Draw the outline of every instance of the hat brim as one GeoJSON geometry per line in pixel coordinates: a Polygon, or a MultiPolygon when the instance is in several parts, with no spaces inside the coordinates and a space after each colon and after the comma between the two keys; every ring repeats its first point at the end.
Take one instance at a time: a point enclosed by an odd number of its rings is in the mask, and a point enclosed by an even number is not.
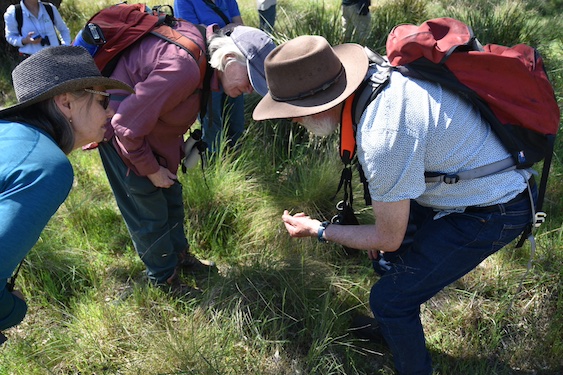
{"type": "Polygon", "coordinates": [[[250,82],[254,89],[259,95],[264,96],[268,91],[264,70],[264,61],[267,56],[276,46],[270,36],[263,31],[249,26],[239,25],[234,28],[230,36],[237,47],[247,60],[247,69],[250,82]]]}
{"type": "Polygon", "coordinates": [[[253,119],[257,121],[269,119],[279,119],[303,117],[323,112],[333,107],[342,102],[352,94],[360,85],[365,78],[368,69],[369,61],[367,56],[362,46],[355,44],[341,44],[333,47],[335,53],[340,60],[344,68],[344,75],[334,84],[327,89],[312,96],[298,100],[290,101],[277,101],[273,99],[269,93],[265,95],[255,108],[253,112],[253,119]]]}
{"type": "Polygon", "coordinates": [[[264,96],[268,93],[268,89],[266,81],[262,73],[252,67],[250,63],[247,63],[248,67],[247,68],[250,82],[254,89],[259,95],[264,96]]]}
{"type": "Polygon", "coordinates": [[[62,94],[96,86],[102,86],[106,89],[118,89],[133,93],[135,92],[130,86],[120,81],[105,77],[100,76],[96,77],[89,77],[66,81],[58,85],[54,86],[49,90],[41,94],[17,104],[0,110],[0,117],[5,117],[13,114],[32,105],[53,97],[62,94]]]}

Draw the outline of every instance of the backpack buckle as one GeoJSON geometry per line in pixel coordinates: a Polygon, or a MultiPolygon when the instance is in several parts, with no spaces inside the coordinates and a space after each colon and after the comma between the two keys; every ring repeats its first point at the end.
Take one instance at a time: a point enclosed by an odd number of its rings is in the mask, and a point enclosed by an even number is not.
{"type": "Polygon", "coordinates": [[[443,182],[447,184],[453,184],[458,183],[460,179],[458,175],[456,174],[447,174],[443,176],[443,182]]]}
{"type": "Polygon", "coordinates": [[[541,212],[536,212],[535,216],[534,217],[534,224],[533,224],[535,228],[538,228],[545,222],[547,215],[545,212],[539,211],[541,212]]]}

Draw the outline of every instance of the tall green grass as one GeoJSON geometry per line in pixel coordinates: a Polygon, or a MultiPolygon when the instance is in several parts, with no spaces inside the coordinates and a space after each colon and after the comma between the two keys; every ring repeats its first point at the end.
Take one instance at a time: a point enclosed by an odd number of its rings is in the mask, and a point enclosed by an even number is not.
{"type": "MultiPolygon", "coordinates": [[[[368,294],[376,278],[366,257],[346,257],[340,246],[319,244],[313,239],[290,239],[280,219],[283,210],[302,211],[323,219],[335,214],[336,192],[341,167],[337,153],[338,135],[319,140],[290,122],[252,122],[251,111],[258,98],[254,95],[247,97],[247,132],[236,148],[222,147],[203,172],[199,167],[178,176],[184,190],[187,235],[195,255],[217,261],[219,273],[201,277],[182,275],[186,282],[202,289],[202,294],[192,298],[176,298],[150,286],[144,280],[143,265],[134,250],[104,174],[97,151],[72,153],[71,157],[76,175],[74,188],[25,261],[18,282],[31,306],[23,324],[6,332],[10,340],[0,349],[0,374],[392,374],[392,359],[386,348],[354,338],[347,329],[354,314],[369,313],[368,294]]],[[[515,251],[510,246],[483,262],[476,270],[444,290],[422,307],[422,317],[436,370],[439,375],[563,374],[563,348],[562,279],[563,271],[562,142],[558,138],[546,203],[548,220],[537,234],[538,250],[532,270],[525,278],[530,246],[515,251]]],[[[373,28],[368,44],[382,53],[386,35],[395,24],[406,22],[419,23],[431,17],[452,15],[472,24],[480,41],[512,45],[517,42],[535,42],[544,56],[559,99],[563,94],[561,30],[558,14],[552,11],[554,2],[524,3],[489,1],[428,2],[421,0],[387,0],[372,4],[373,28]]],[[[276,39],[279,43],[301,34],[323,34],[333,43],[342,43],[337,0],[302,2],[279,0],[276,39]]],[[[62,11],[74,33],[103,3],[64,0],[62,11]]],[[[258,24],[253,0],[240,0],[246,24],[258,24]]],[[[370,210],[363,207],[359,181],[355,181],[356,211],[361,211],[362,221],[373,220],[370,210]]]]}

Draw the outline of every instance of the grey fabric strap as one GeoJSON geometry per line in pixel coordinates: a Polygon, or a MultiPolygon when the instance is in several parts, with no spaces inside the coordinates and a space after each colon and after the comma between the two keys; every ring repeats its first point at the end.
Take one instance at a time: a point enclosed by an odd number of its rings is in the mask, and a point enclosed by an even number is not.
{"type": "Polygon", "coordinates": [[[450,174],[442,173],[431,173],[425,176],[425,183],[442,182],[449,184],[457,183],[460,180],[467,180],[487,176],[493,174],[510,171],[516,169],[516,166],[512,157],[508,157],[508,158],[473,169],[450,174]]]}

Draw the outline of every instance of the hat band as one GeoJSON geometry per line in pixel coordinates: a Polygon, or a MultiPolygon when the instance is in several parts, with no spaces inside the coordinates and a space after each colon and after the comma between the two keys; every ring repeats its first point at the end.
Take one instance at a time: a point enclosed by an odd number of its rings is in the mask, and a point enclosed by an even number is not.
{"type": "Polygon", "coordinates": [[[339,73],[331,80],[325,83],[321,86],[317,88],[299,94],[295,96],[287,97],[281,97],[274,95],[271,91],[270,94],[271,98],[276,101],[281,102],[299,100],[308,97],[312,96],[320,92],[324,91],[328,89],[338,81],[344,72],[345,71],[342,65],[339,73]]]}

